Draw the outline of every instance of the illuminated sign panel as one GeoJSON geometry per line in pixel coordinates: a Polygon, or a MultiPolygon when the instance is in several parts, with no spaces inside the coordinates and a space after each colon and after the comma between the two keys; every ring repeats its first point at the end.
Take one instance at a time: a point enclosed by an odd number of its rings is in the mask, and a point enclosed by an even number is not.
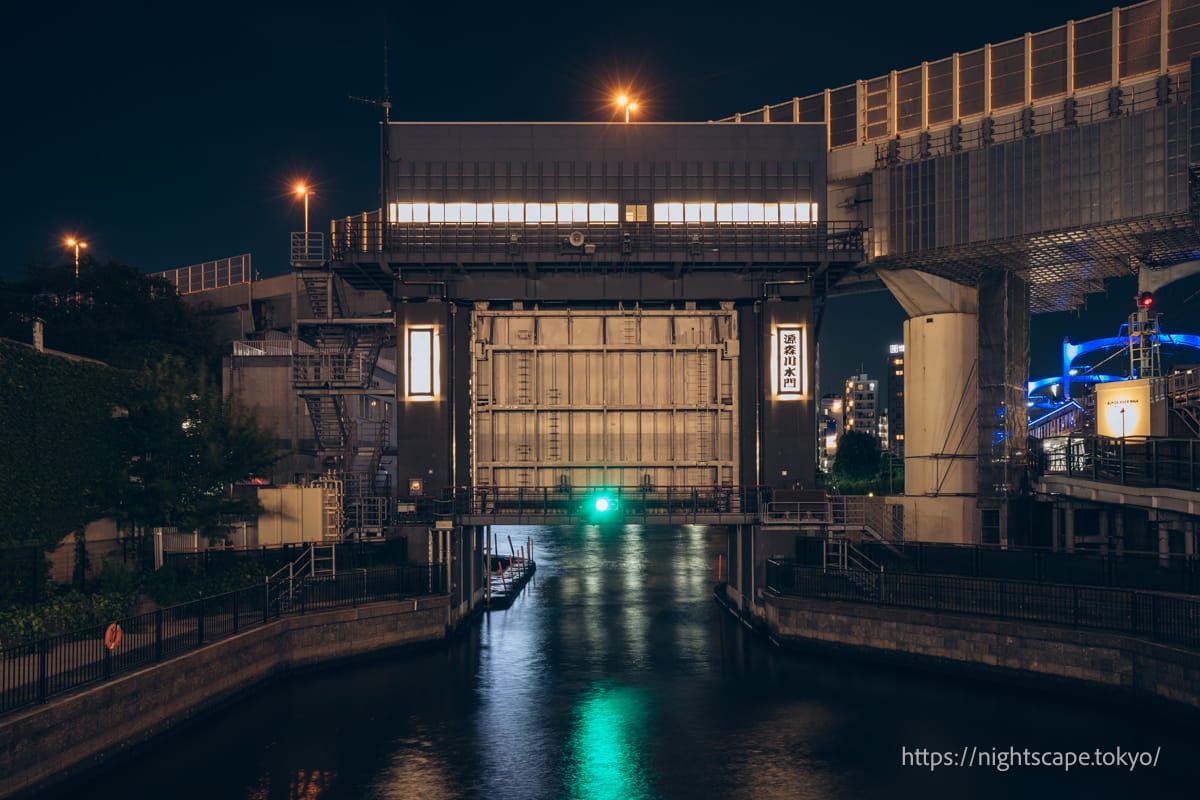
{"type": "Polygon", "coordinates": [[[406,376],[406,394],[409,399],[418,400],[431,400],[438,394],[438,366],[437,337],[435,330],[431,327],[415,327],[407,329],[406,376]]]}
{"type": "Polygon", "coordinates": [[[1118,381],[1096,385],[1097,431],[1098,435],[1112,438],[1143,437],[1151,435],[1150,380],[1145,379],[1133,381],[1118,381]]]}
{"type": "Polygon", "coordinates": [[[808,393],[806,346],[806,332],[804,326],[779,326],[773,331],[771,344],[772,360],[772,391],[777,398],[783,400],[798,399],[808,393]]]}

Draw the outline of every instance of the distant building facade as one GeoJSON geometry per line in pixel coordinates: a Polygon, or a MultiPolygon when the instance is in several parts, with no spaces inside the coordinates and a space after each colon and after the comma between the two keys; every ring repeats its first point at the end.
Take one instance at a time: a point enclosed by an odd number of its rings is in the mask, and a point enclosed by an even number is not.
{"type": "Polygon", "coordinates": [[[878,381],[870,378],[868,374],[863,374],[852,376],[846,380],[844,398],[845,432],[856,431],[865,433],[878,438],[878,381]]]}
{"type": "Polygon", "coordinates": [[[905,361],[905,345],[901,343],[889,345],[888,364],[888,397],[887,408],[888,428],[885,434],[881,430],[881,436],[886,436],[884,448],[890,450],[895,456],[903,458],[904,452],[904,405],[905,383],[904,371],[905,361]]]}
{"type": "Polygon", "coordinates": [[[822,472],[828,473],[832,471],[837,449],[837,441],[844,429],[844,398],[837,394],[826,394],[821,397],[818,416],[818,431],[817,435],[819,468],[822,472]]]}

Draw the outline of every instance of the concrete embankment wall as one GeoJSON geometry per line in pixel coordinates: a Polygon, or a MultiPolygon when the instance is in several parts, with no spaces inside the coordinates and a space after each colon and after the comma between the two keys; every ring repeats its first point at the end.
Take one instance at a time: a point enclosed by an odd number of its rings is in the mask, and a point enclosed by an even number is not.
{"type": "Polygon", "coordinates": [[[448,597],[434,596],[286,617],[153,666],[0,719],[0,799],[64,779],[139,744],[271,678],[293,669],[444,639],[447,629],[448,597]]]}
{"type": "Polygon", "coordinates": [[[782,644],[806,648],[851,650],[863,654],[1006,674],[1011,677],[1080,682],[1080,687],[1117,689],[1131,696],[1152,696],[1200,711],[1200,653],[1131,637],[1097,631],[846,602],[768,595],[765,600],[766,621],[770,631],[782,644]]]}

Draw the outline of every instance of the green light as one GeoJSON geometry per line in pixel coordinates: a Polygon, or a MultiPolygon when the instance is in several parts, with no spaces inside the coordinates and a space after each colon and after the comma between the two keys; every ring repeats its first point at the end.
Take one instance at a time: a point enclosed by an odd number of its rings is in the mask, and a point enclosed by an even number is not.
{"type": "Polygon", "coordinates": [[[611,506],[610,500],[606,497],[603,496],[596,499],[594,505],[596,512],[606,512],[610,510],[611,506]]]}
{"type": "Polygon", "coordinates": [[[653,800],[656,796],[651,778],[646,732],[652,720],[653,699],[646,691],[631,687],[598,684],[586,691],[573,709],[571,731],[563,749],[563,773],[566,800],[653,800]]]}

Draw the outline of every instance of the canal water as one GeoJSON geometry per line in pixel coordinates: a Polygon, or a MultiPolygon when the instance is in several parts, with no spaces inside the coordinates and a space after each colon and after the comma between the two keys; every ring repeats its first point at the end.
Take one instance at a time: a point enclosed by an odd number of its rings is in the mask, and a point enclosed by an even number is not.
{"type": "Polygon", "coordinates": [[[782,652],[747,631],[711,598],[718,552],[724,551],[723,532],[693,526],[670,528],[498,528],[519,542],[533,536],[539,570],[513,608],[493,613],[447,646],[293,677],[256,693],[58,792],[58,797],[283,800],[486,798],[490,800],[648,800],[652,798],[862,798],[1193,797],[1200,770],[1200,732],[1158,712],[919,672],[871,663],[782,652]],[[962,754],[964,747],[1002,759],[1011,749],[1055,753],[1150,751],[1158,766],[991,768],[902,766],[904,750],[915,763],[921,750],[962,754]]]}

